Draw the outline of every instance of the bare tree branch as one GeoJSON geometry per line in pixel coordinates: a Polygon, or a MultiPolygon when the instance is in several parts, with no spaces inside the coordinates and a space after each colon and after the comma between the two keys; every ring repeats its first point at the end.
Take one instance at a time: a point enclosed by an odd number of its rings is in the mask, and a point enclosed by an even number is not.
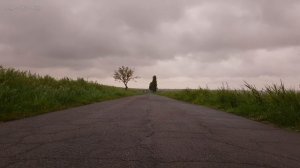
{"type": "Polygon", "coordinates": [[[132,69],[128,67],[122,66],[123,67],[119,67],[118,70],[115,71],[113,77],[116,81],[121,81],[125,86],[126,91],[128,89],[128,85],[127,85],[130,80],[134,80],[140,77],[136,76],[134,76],[134,70],[132,70],[132,69]]]}

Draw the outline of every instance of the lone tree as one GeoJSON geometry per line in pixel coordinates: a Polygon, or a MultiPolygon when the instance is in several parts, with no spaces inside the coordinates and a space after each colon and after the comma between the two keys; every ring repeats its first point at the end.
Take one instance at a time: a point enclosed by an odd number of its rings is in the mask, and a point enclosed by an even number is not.
{"type": "Polygon", "coordinates": [[[120,81],[124,83],[125,87],[125,91],[126,90],[128,89],[128,85],[127,85],[130,80],[133,80],[139,78],[138,76],[134,76],[134,70],[132,70],[132,69],[128,67],[122,66],[123,67],[119,67],[118,70],[115,71],[113,77],[116,81],[120,81]]]}
{"type": "Polygon", "coordinates": [[[150,83],[149,88],[150,91],[155,92],[157,91],[157,80],[155,75],[154,74],[152,82],[150,83]]]}

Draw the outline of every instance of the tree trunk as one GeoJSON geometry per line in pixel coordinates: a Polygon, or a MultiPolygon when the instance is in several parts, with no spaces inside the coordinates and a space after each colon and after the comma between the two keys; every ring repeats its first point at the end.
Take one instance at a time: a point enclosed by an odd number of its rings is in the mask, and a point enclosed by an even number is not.
{"type": "Polygon", "coordinates": [[[128,87],[126,83],[125,86],[125,90],[128,90],[128,87]]]}

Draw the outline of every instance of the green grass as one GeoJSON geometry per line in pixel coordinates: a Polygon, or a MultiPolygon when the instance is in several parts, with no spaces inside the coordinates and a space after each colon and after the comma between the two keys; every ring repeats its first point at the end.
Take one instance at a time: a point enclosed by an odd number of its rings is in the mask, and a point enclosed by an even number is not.
{"type": "Polygon", "coordinates": [[[88,82],[81,78],[74,80],[68,78],[64,78],[59,80],[49,76],[40,76],[36,74],[32,74],[29,72],[12,69],[4,68],[0,66],[0,121],[6,121],[18,119],[36,115],[44,113],[68,108],[92,103],[112,99],[135,95],[140,93],[140,91],[131,89],[125,91],[123,88],[101,85],[94,82],[88,82]]]}
{"type": "Polygon", "coordinates": [[[254,85],[252,85],[245,83],[247,89],[239,90],[232,90],[228,87],[224,87],[224,86],[217,90],[211,90],[202,88],[193,90],[189,89],[178,91],[174,91],[164,92],[160,93],[161,95],[180,100],[192,103],[206,106],[218,109],[259,121],[266,121],[274,124],[280,127],[290,128],[296,130],[300,130],[300,93],[294,90],[286,89],[283,83],[276,85],[276,84],[268,86],[261,90],[257,89],[254,85]]]}

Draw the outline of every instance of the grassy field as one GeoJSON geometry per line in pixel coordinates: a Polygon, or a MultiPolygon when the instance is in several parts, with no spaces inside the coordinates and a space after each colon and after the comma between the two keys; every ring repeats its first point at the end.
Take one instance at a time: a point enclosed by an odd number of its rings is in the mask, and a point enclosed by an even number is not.
{"type": "Polygon", "coordinates": [[[102,85],[92,82],[88,82],[81,78],[74,80],[67,78],[57,80],[49,76],[41,76],[28,72],[4,68],[0,66],[0,121],[5,121],[18,119],[53,111],[64,109],[71,107],[117,98],[139,94],[140,90],[132,90],[130,89],[126,91],[122,88],[118,88],[109,86],[102,85]]]}
{"type": "Polygon", "coordinates": [[[274,124],[281,127],[290,128],[296,130],[300,130],[300,93],[294,90],[286,89],[283,83],[276,85],[276,84],[268,86],[261,90],[256,89],[256,87],[245,82],[246,89],[240,90],[232,90],[228,87],[222,87],[217,90],[202,89],[202,88],[194,90],[189,89],[178,91],[174,91],[164,92],[160,93],[161,95],[180,100],[192,103],[206,106],[218,109],[259,121],[266,121],[274,124]]]}

